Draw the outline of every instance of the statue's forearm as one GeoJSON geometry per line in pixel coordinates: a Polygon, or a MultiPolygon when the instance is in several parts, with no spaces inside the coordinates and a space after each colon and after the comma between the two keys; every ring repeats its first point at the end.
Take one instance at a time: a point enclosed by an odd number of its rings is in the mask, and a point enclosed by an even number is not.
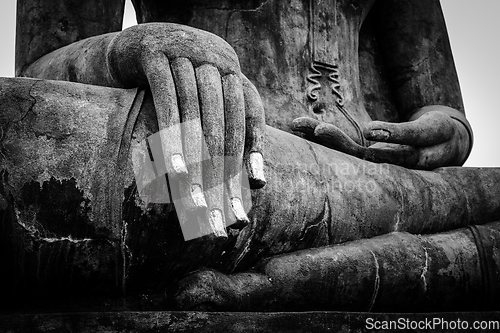
{"type": "Polygon", "coordinates": [[[106,86],[119,87],[120,85],[113,77],[109,68],[107,58],[108,49],[111,42],[118,33],[111,33],[88,38],[71,44],[56,50],[42,57],[29,66],[22,72],[22,76],[45,79],[67,81],[98,85],[106,86]]]}
{"type": "MultiPolygon", "coordinates": [[[[140,86],[145,87],[149,85],[152,73],[147,73],[146,67],[152,64],[158,63],[158,59],[164,59],[170,61],[180,58],[186,58],[197,68],[205,64],[211,64],[217,67],[221,75],[236,74],[241,74],[238,58],[232,47],[220,38],[208,32],[182,25],[163,23],[152,23],[134,26],[117,33],[111,33],[93,37],[65,46],[42,57],[29,66],[22,72],[22,76],[47,79],[68,81],[121,88],[134,88],[140,86]]],[[[167,65],[163,70],[170,71],[167,65]]]]}

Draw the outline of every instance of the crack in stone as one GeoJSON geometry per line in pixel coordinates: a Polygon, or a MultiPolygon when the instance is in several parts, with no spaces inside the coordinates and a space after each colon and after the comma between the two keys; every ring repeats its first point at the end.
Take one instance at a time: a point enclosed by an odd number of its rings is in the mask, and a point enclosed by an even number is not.
{"type": "Polygon", "coordinates": [[[427,283],[426,278],[425,276],[428,271],[429,260],[429,256],[427,251],[424,247],[425,255],[425,264],[422,271],[421,276],[420,276],[422,280],[424,288],[424,291],[427,292],[427,283]]]}
{"type": "MultiPolygon", "coordinates": [[[[40,82],[44,80],[35,80],[35,81],[30,87],[28,93],[29,97],[32,99],[32,103],[29,107],[27,111],[17,120],[12,121],[14,122],[14,123],[23,121],[33,110],[34,106],[35,106],[37,101],[35,97],[32,94],[32,92],[36,85],[40,83],[40,82]]],[[[9,125],[10,125],[10,123],[6,124],[9,125]]]]}
{"type": "Polygon", "coordinates": [[[88,238],[78,239],[74,239],[70,236],[62,237],[39,237],[39,231],[33,226],[29,226],[22,222],[16,209],[16,223],[26,231],[34,240],[43,242],[48,243],[67,242],[75,244],[89,242],[95,239],[88,238]]]}
{"type": "Polygon", "coordinates": [[[396,232],[400,231],[399,230],[399,226],[401,221],[401,212],[398,210],[396,214],[396,223],[395,223],[393,231],[396,232]]]}
{"type": "Polygon", "coordinates": [[[318,157],[312,145],[309,141],[306,140],[305,142],[307,143],[309,148],[311,151],[315,161],[318,166],[320,165],[318,157]]]}
{"type": "Polygon", "coordinates": [[[308,231],[313,228],[320,228],[322,224],[323,225],[326,225],[327,231],[327,244],[331,243],[330,242],[330,237],[331,227],[329,221],[330,223],[331,217],[331,212],[328,197],[325,197],[324,205],[321,217],[315,220],[318,221],[310,224],[306,226],[301,230],[301,236],[299,240],[299,241],[303,241],[304,240],[306,236],[308,231]]]}
{"type": "Polygon", "coordinates": [[[370,252],[372,255],[374,259],[375,269],[375,274],[374,291],[370,303],[368,311],[370,312],[372,309],[375,303],[376,299],[377,298],[380,286],[380,280],[379,269],[380,269],[378,261],[374,252],[370,250],[370,252]]]}
{"type": "Polygon", "coordinates": [[[211,7],[205,6],[195,6],[193,7],[197,9],[208,10],[219,10],[223,11],[240,12],[256,12],[261,10],[262,8],[273,0],[266,0],[256,8],[252,9],[236,9],[232,7],[227,7],[209,6],[211,7]]]}
{"type": "Polygon", "coordinates": [[[70,236],[66,237],[56,238],[49,238],[45,237],[41,238],[38,238],[38,240],[48,243],[64,242],[77,243],[82,243],[92,241],[94,240],[89,238],[79,239],[74,239],[70,236]]]}
{"type": "Polygon", "coordinates": [[[245,12],[255,12],[259,11],[266,5],[272,1],[274,0],[267,0],[265,1],[255,9],[244,9],[238,10],[236,11],[245,12]]]}
{"type": "Polygon", "coordinates": [[[328,244],[331,244],[331,240],[333,236],[332,233],[332,222],[333,224],[332,218],[331,205],[330,207],[329,195],[330,194],[326,193],[325,198],[325,209],[329,210],[328,211],[328,215],[326,223],[327,227],[327,238],[328,244]]]}
{"type": "Polygon", "coordinates": [[[130,250],[127,244],[126,245],[126,241],[128,237],[128,223],[125,221],[123,221],[122,230],[121,249],[121,253],[123,262],[122,269],[122,291],[125,296],[126,290],[126,282],[128,276],[127,273],[128,256],[131,255],[130,250]]]}

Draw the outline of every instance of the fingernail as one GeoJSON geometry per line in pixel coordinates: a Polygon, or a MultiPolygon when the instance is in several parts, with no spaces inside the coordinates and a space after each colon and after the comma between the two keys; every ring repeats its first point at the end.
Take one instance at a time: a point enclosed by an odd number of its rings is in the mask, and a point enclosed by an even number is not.
{"type": "Polygon", "coordinates": [[[231,205],[232,209],[237,221],[233,224],[230,227],[234,229],[241,229],[247,225],[248,225],[250,221],[249,220],[243,207],[240,199],[238,198],[232,198],[231,201],[231,205]]]}
{"type": "Polygon", "coordinates": [[[249,157],[250,171],[250,179],[252,184],[252,188],[256,189],[261,188],[266,184],[266,180],[264,175],[263,166],[263,159],[262,154],[257,152],[252,152],[249,157]]]}
{"type": "Polygon", "coordinates": [[[209,222],[215,236],[218,237],[227,237],[227,234],[225,230],[225,227],[221,211],[217,209],[215,209],[209,212],[209,222]]]}
{"type": "Polygon", "coordinates": [[[171,160],[175,173],[181,175],[187,175],[188,173],[184,160],[182,155],[178,154],[174,154],[171,158],[171,160]]]}
{"type": "Polygon", "coordinates": [[[370,135],[372,138],[376,138],[378,140],[386,140],[390,138],[390,134],[391,134],[389,131],[381,129],[378,129],[370,131],[370,135]]]}
{"type": "Polygon", "coordinates": [[[194,202],[196,208],[206,208],[207,204],[201,186],[197,184],[191,186],[191,196],[194,202]]]}

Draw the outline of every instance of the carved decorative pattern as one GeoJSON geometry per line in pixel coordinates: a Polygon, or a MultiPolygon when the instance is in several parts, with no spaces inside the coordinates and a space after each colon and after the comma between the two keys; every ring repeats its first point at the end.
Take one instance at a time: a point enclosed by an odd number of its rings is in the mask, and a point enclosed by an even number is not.
{"type": "Polygon", "coordinates": [[[312,55],[312,62],[310,68],[310,72],[307,76],[307,80],[310,84],[306,91],[308,99],[312,102],[318,101],[319,95],[318,91],[322,86],[319,79],[324,75],[319,69],[327,72],[328,78],[332,92],[336,97],[336,101],[339,106],[344,105],[344,99],[342,95],[339,77],[339,67],[336,63],[338,55],[332,44],[337,31],[335,31],[337,24],[336,20],[337,0],[309,0],[309,35],[310,48],[312,55]],[[321,15],[326,11],[334,11],[329,15],[321,15]],[[328,31],[324,31],[324,27],[331,27],[328,31]]]}
{"type": "Polygon", "coordinates": [[[318,79],[322,77],[322,73],[317,69],[314,62],[313,62],[310,67],[310,72],[307,76],[307,80],[310,84],[306,91],[307,97],[308,97],[310,101],[314,102],[318,100],[318,91],[321,87],[321,85],[318,79]]]}
{"type": "Polygon", "coordinates": [[[336,107],[353,126],[363,146],[367,145],[360,125],[344,106],[344,98],[341,87],[339,66],[337,62],[339,58],[337,47],[333,45],[339,33],[337,21],[337,0],[309,0],[309,45],[312,57],[312,61],[306,78],[309,84],[306,90],[307,99],[311,102],[317,102],[320,97],[319,91],[322,87],[321,79],[327,74],[330,88],[335,97],[336,107]]]}
{"type": "Polygon", "coordinates": [[[310,72],[307,76],[307,80],[311,85],[307,89],[306,93],[308,98],[313,102],[318,100],[318,90],[322,87],[319,80],[323,75],[319,69],[324,69],[322,70],[328,71],[328,80],[331,82],[330,87],[332,91],[336,97],[336,103],[340,106],[344,106],[344,100],[340,90],[340,86],[338,65],[335,64],[331,65],[313,61],[310,68],[310,72]]]}

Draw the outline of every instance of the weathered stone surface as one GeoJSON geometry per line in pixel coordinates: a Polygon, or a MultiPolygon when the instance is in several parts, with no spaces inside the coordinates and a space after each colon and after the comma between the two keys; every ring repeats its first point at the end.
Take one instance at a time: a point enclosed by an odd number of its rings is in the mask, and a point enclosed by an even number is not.
{"type": "MultiPolygon", "coordinates": [[[[498,284],[498,223],[474,226],[500,219],[500,169],[443,168],[427,173],[396,167],[398,146],[404,156],[407,144],[419,162],[404,166],[430,169],[463,163],[472,145],[472,133],[465,117],[443,18],[438,1],[383,0],[289,1],[134,1],[140,20],[168,20],[198,27],[224,37],[230,44],[206,32],[175,24],[150,23],[115,34],[99,35],[117,30],[123,8],[123,0],[44,3],[34,0],[19,4],[17,74],[119,87],[150,87],[150,93],[32,80],[1,80],[2,159],[0,189],[0,255],[0,266],[9,287],[1,291],[4,304],[44,304],[48,298],[68,300],[67,295],[78,296],[78,306],[97,298],[95,307],[109,309],[109,302],[123,302],[125,307],[170,308],[179,281],[186,273],[205,267],[231,275],[227,277],[209,269],[183,279],[177,299],[186,308],[204,308],[259,309],[263,301],[287,309],[435,310],[497,308],[498,284]],[[181,229],[194,203],[183,199],[184,210],[169,204],[154,204],[138,190],[131,164],[138,161],[136,150],[154,133],[161,132],[162,160],[170,175],[187,176],[182,146],[194,143],[162,131],[178,124],[198,102],[195,119],[200,119],[212,158],[209,179],[202,186],[219,188],[213,197],[207,196],[209,221],[218,236],[225,236],[222,214],[232,211],[243,230],[228,230],[227,238],[204,237],[183,243],[181,229]],[[264,152],[267,187],[238,198],[239,187],[230,186],[230,201],[223,198],[224,165],[216,160],[234,154],[233,170],[241,169],[242,159],[249,165],[250,185],[266,185],[260,154],[264,152]],[[362,158],[391,164],[375,164],[325,148],[269,126],[264,132],[263,109],[258,92],[240,71],[238,54],[246,74],[256,83],[263,97],[269,124],[289,132],[291,120],[299,116],[313,117],[320,125],[298,129],[309,139],[362,158]],[[248,220],[242,209],[233,202],[253,202],[248,220]],[[371,119],[412,122],[385,125],[371,119]],[[187,88],[200,94],[188,102],[187,88]],[[189,65],[189,71],[177,66],[180,60],[189,65]],[[365,148],[376,140],[378,149],[365,148]],[[369,154],[354,154],[359,149],[369,150],[369,154]],[[454,230],[429,236],[414,235],[454,230]],[[243,159],[243,123],[246,127],[243,159]],[[443,104],[453,111],[441,113],[443,104]]],[[[170,180],[161,190],[172,193],[178,180],[170,180]]],[[[151,152],[145,151],[140,162],[149,161],[151,152]]],[[[191,188],[183,185],[180,192],[190,194],[191,188]]]]}
{"type": "Polygon", "coordinates": [[[3,218],[1,225],[1,254],[2,270],[17,272],[3,277],[10,287],[2,290],[2,295],[40,295],[39,281],[45,281],[50,289],[73,290],[78,294],[85,294],[90,286],[96,286],[102,293],[115,292],[99,286],[116,283],[116,270],[123,265],[120,258],[122,232],[121,217],[121,197],[114,200],[116,189],[120,189],[120,151],[122,135],[126,130],[127,116],[135,101],[137,90],[119,91],[107,88],[38,80],[3,78],[0,90],[0,99],[6,102],[2,114],[2,183],[1,190],[3,218]],[[101,182],[112,186],[103,188],[101,182]]]}
{"type": "Polygon", "coordinates": [[[182,309],[209,309],[219,311],[293,311],[328,310],[391,312],[435,311],[500,309],[496,297],[500,292],[497,282],[500,276],[500,222],[432,235],[419,236],[398,232],[333,246],[302,250],[265,259],[250,271],[228,275],[224,275],[212,270],[203,270],[191,274],[183,280],[176,298],[182,309]]]}
{"type": "Polygon", "coordinates": [[[264,153],[269,185],[253,193],[250,225],[240,231],[231,231],[227,240],[220,244],[206,237],[184,243],[178,219],[171,204],[147,204],[137,192],[127,143],[137,144],[157,131],[150,95],[139,105],[135,92],[52,81],[37,81],[26,79],[3,79],[2,91],[6,104],[2,126],[3,131],[2,190],[4,216],[2,223],[3,266],[11,287],[2,291],[7,299],[20,300],[87,293],[89,295],[104,294],[175,292],[175,284],[184,274],[204,266],[217,269],[227,273],[249,269],[261,259],[272,255],[381,235],[394,231],[429,233],[459,228],[474,223],[484,223],[500,219],[499,189],[500,173],[499,169],[445,168],[433,172],[415,171],[395,166],[374,164],[331,150],[268,126],[264,153]]]}
{"type": "Polygon", "coordinates": [[[375,330],[379,332],[393,332],[398,328],[405,328],[414,332],[429,332],[434,328],[441,332],[456,332],[457,328],[470,327],[463,332],[473,331],[472,326],[475,321],[481,321],[493,330],[498,329],[499,325],[500,312],[468,313],[464,312],[452,313],[447,312],[420,314],[410,314],[335,312],[248,313],[231,312],[227,313],[179,312],[117,312],[95,313],[53,314],[35,314],[0,316],[0,330],[11,333],[22,333],[26,332],[41,333],[55,332],[110,333],[128,332],[141,333],[164,332],[197,332],[268,333],[297,333],[310,332],[321,333],[326,332],[353,333],[375,330]],[[436,326],[428,326],[436,319],[436,326]]]}

